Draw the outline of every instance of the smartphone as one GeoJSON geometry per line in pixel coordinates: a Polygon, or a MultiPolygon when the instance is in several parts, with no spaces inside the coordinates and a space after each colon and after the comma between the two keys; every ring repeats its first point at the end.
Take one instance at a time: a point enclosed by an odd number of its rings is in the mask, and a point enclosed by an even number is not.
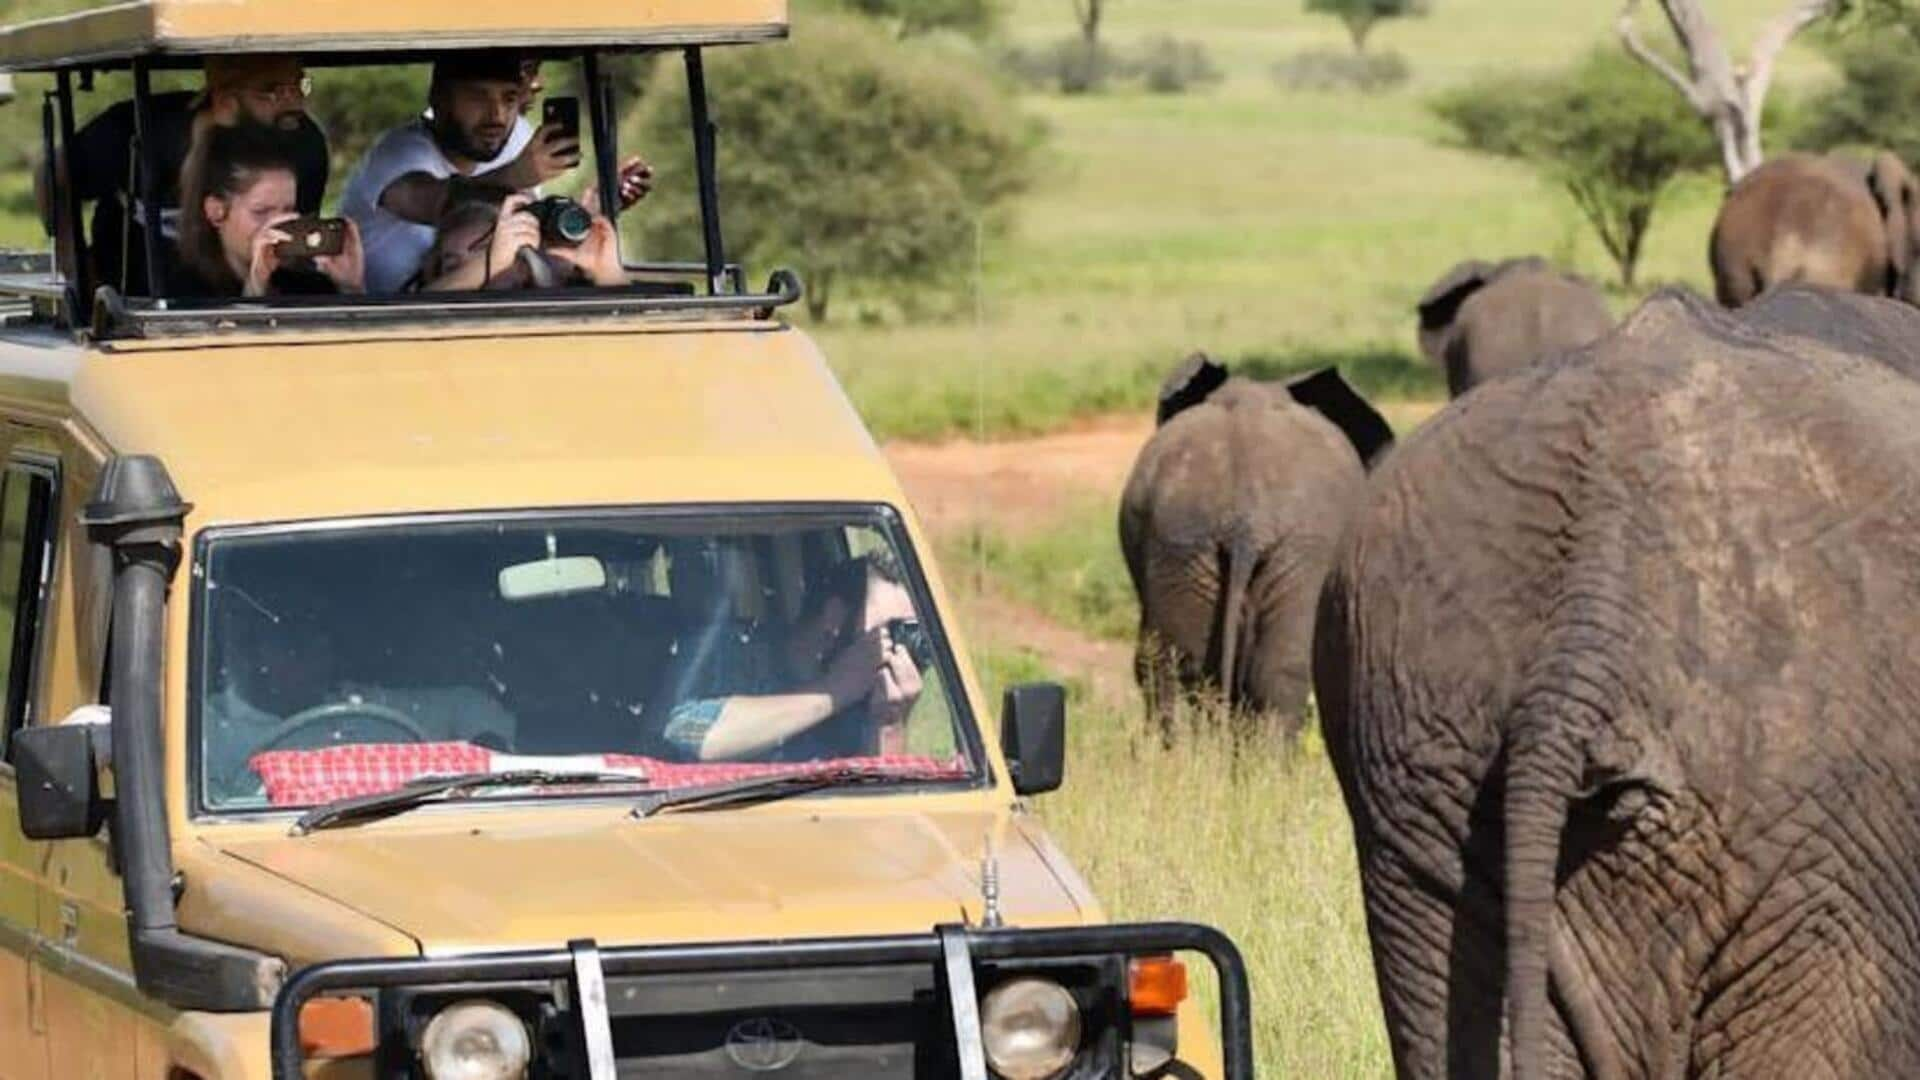
{"type": "Polygon", "coordinates": [[[580,101],[578,97],[561,96],[546,98],[543,105],[542,127],[552,126],[558,129],[558,138],[578,140],[580,136],[580,101]]]}
{"type": "Polygon", "coordinates": [[[329,218],[306,216],[274,226],[290,238],[278,244],[277,251],[282,258],[339,255],[344,249],[346,234],[346,219],[337,217],[329,218]]]}

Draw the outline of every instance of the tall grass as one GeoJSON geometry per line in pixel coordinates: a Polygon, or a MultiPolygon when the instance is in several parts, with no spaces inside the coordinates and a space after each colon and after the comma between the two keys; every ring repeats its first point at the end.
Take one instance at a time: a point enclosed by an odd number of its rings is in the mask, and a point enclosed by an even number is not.
{"type": "MultiPolygon", "coordinates": [[[[1132,698],[1095,699],[1081,682],[1074,690],[1065,787],[1037,801],[1040,815],[1116,920],[1168,918],[1202,921],[1226,931],[1246,956],[1252,984],[1256,1055],[1262,1075],[1289,1078],[1381,1078],[1392,1072],[1373,977],[1346,813],[1314,728],[1293,751],[1269,743],[1237,747],[1216,723],[1190,732],[1173,751],[1163,751],[1132,698]]],[[[995,686],[1047,676],[1046,662],[1032,654],[988,649],[982,654],[988,682],[995,686]]]]}

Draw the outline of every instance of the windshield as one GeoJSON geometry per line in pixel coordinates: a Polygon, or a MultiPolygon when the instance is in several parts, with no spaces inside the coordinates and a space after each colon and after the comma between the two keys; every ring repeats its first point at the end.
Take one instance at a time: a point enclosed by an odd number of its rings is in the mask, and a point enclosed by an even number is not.
{"type": "MultiPolygon", "coordinates": [[[[954,781],[975,776],[973,745],[941,632],[918,598],[927,595],[886,511],[763,514],[737,510],[703,517],[638,513],[592,517],[527,517],[219,534],[203,540],[199,551],[194,726],[196,789],[203,807],[217,811],[306,806],[394,789],[422,777],[532,769],[621,773],[656,791],[775,773],[854,769],[954,781]]],[[[523,796],[525,791],[487,789],[475,797],[523,796]]]]}

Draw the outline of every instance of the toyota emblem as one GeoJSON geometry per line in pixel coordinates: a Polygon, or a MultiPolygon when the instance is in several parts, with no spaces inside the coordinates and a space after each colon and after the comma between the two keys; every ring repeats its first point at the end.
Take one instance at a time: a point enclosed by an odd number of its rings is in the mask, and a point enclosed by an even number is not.
{"type": "Polygon", "coordinates": [[[804,1045],[802,1033],[792,1024],[771,1017],[755,1017],[738,1022],[729,1029],[724,1043],[727,1056],[740,1068],[754,1072],[774,1072],[788,1067],[799,1057],[804,1045]]]}

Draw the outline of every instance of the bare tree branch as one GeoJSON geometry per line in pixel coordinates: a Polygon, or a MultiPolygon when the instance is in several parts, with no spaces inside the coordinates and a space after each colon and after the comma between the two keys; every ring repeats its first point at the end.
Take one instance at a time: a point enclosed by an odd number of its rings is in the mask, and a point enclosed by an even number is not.
{"type": "Polygon", "coordinates": [[[1744,81],[1749,106],[1757,111],[1769,91],[1778,56],[1792,39],[1814,23],[1838,12],[1841,0],[1794,0],[1787,9],[1765,26],[1755,42],[1744,81]]]}
{"type": "Polygon", "coordinates": [[[1657,52],[1648,47],[1640,36],[1635,22],[1639,0],[1626,0],[1616,23],[1617,32],[1628,52],[1671,83],[1697,111],[1706,112],[1706,107],[1692,79],[1682,73],[1657,52]]]}

